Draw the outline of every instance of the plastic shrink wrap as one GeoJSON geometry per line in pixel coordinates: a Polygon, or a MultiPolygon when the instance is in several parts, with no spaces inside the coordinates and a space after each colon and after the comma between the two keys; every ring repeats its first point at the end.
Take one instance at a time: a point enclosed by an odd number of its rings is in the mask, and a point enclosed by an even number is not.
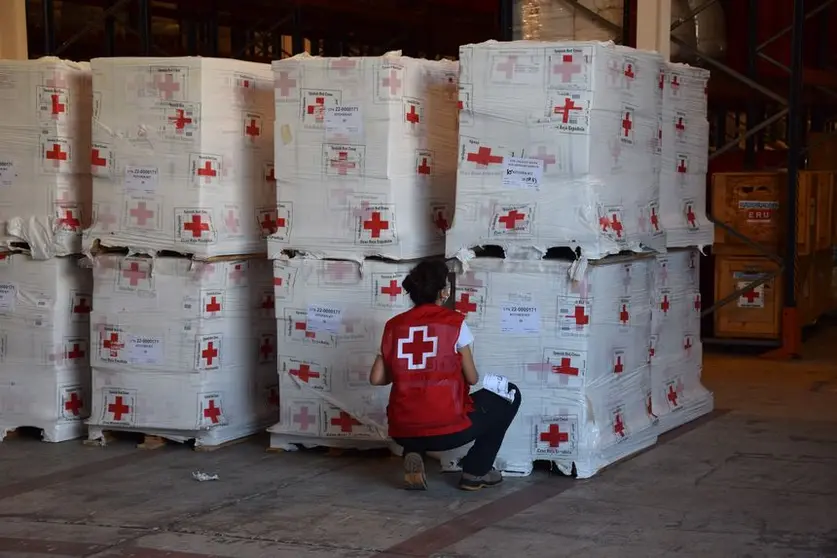
{"type": "Polygon", "coordinates": [[[714,228],[706,216],[706,200],[709,141],[709,124],[707,120],[707,100],[706,95],[709,71],[681,64],[665,63],[660,85],[663,89],[662,163],[660,175],[660,209],[662,225],[666,231],[667,247],[707,246],[713,243],[714,228]]]}
{"type": "Polygon", "coordinates": [[[99,58],[92,60],[94,101],[92,150],[90,160],[93,177],[93,226],[84,234],[88,246],[98,239],[104,246],[129,247],[136,252],[151,253],[170,251],[203,257],[265,253],[267,236],[277,230],[279,220],[275,208],[275,173],[273,165],[273,98],[272,75],[269,65],[232,60],[197,58],[99,58]]]}
{"type": "Polygon", "coordinates": [[[99,441],[106,430],[136,431],[180,441],[194,439],[197,446],[213,446],[257,432],[277,419],[278,407],[273,281],[269,262],[253,259],[208,263],[179,258],[128,257],[104,254],[94,259],[94,299],[96,303],[91,322],[92,358],[92,411],[88,438],[99,441]]]}
{"type": "Polygon", "coordinates": [[[567,475],[575,471],[579,478],[588,478],[604,467],[657,442],[653,424],[649,345],[652,324],[650,275],[654,256],[642,257],[612,257],[590,265],[578,282],[569,280],[570,262],[560,260],[514,261],[480,256],[467,262],[467,272],[457,277],[455,308],[463,313],[476,338],[473,349],[479,374],[501,374],[520,387],[523,403],[503,442],[495,466],[506,474],[527,475],[536,460],[551,461],[567,475]]]}
{"type": "Polygon", "coordinates": [[[84,432],[83,420],[90,415],[90,400],[89,321],[91,309],[92,279],[91,270],[80,267],[78,258],[70,256],[36,262],[24,253],[0,255],[0,439],[19,426],[39,428],[45,441],[58,442],[80,437],[84,432]]]}
{"type": "Polygon", "coordinates": [[[584,256],[593,260],[622,250],[665,249],[665,233],[660,221],[659,186],[662,93],[660,87],[661,56],[598,42],[567,42],[545,43],[522,41],[504,43],[492,42],[460,47],[460,116],[456,210],[453,225],[446,238],[446,251],[449,258],[475,246],[496,245],[504,248],[507,257],[520,258],[543,255],[549,247],[580,247],[584,256]]]}
{"type": "Polygon", "coordinates": [[[449,61],[426,61],[391,53],[380,57],[324,58],[301,55],[274,62],[276,113],[276,165],[283,170],[279,175],[278,229],[269,239],[269,256],[275,260],[284,249],[302,250],[313,256],[362,261],[363,257],[380,256],[395,260],[411,259],[444,253],[444,232],[451,222],[456,178],[457,90],[458,63],[449,61]]]}
{"type": "Polygon", "coordinates": [[[91,93],[91,73],[89,64],[71,62],[50,57],[26,61],[0,60],[0,213],[0,244],[8,247],[14,243],[25,243],[34,258],[43,259],[81,252],[82,230],[90,223],[91,181],[89,158],[91,138],[90,122],[93,105],[91,93]]]}

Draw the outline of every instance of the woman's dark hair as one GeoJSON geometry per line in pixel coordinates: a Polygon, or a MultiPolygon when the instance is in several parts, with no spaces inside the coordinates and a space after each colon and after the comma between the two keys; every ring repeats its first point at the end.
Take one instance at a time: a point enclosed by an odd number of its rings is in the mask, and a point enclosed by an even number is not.
{"type": "Polygon", "coordinates": [[[444,261],[438,260],[431,260],[422,262],[415,266],[409,273],[402,283],[402,287],[406,290],[414,304],[417,306],[424,304],[434,304],[438,300],[439,294],[447,285],[448,269],[444,261]]]}

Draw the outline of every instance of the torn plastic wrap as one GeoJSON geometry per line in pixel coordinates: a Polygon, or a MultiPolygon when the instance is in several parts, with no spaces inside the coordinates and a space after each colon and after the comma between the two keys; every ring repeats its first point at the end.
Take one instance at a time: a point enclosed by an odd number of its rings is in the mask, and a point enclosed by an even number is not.
{"type": "Polygon", "coordinates": [[[276,421],[279,400],[276,378],[276,333],[274,319],[274,296],[270,262],[254,259],[217,262],[196,262],[183,258],[126,257],[104,254],[94,258],[94,309],[91,326],[93,402],[89,438],[98,441],[107,430],[124,430],[160,436],[179,441],[194,439],[197,446],[213,446],[257,432],[276,421]]]}
{"type": "Polygon", "coordinates": [[[90,415],[90,372],[89,321],[92,304],[92,275],[90,270],[79,266],[78,258],[72,256],[36,261],[26,254],[5,254],[0,257],[0,440],[9,431],[19,427],[40,428],[44,441],[57,442],[78,438],[85,433],[84,420],[90,415]]]}
{"type": "Polygon", "coordinates": [[[446,253],[450,257],[475,246],[497,245],[503,248],[507,257],[526,259],[543,256],[550,247],[580,248],[583,258],[596,259],[624,251],[665,250],[665,232],[660,219],[659,181],[662,92],[659,86],[661,56],[598,42],[545,43],[521,41],[507,43],[491,42],[460,47],[460,116],[456,210],[452,228],[446,236],[446,253]]]}
{"type": "Polygon", "coordinates": [[[458,63],[450,61],[429,61],[405,57],[396,52],[379,57],[322,58],[304,54],[274,62],[276,113],[276,166],[280,168],[278,194],[278,217],[283,224],[269,239],[269,257],[274,259],[284,250],[299,250],[313,257],[346,259],[361,262],[365,257],[380,256],[398,261],[444,254],[444,234],[452,219],[456,173],[457,93],[458,63]]]}
{"type": "Polygon", "coordinates": [[[275,172],[273,164],[273,81],[269,65],[233,60],[198,58],[99,58],[92,60],[94,97],[93,146],[87,162],[93,173],[93,224],[85,233],[85,247],[97,241],[108,247],[130,247],[136,252],[154,254],[163,250],[194,255],[198,258],[265,253],[267,236],[277,231],[280,221],[275,209],[275,172]]]}
{"type": "Polygon", "coordinates": [[[91,141],[90,122],[93,106],[90,65],[86,63],[78,63],[48,57],[29,61],[0,60],[0,100],[3,106],[0,116],[0,234],[0,244],[6,247],[25,244],[32,257],[39,260],[79,253],[82,247],[82,229],[90,223],[91,183],[89,157],[91,141]]]}

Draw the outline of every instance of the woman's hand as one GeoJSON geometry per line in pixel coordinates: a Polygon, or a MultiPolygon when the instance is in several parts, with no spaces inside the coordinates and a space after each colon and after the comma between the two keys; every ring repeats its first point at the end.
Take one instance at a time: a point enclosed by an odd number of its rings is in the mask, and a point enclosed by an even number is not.
{"type": "Polygon", "coordinates": [[[372,386],[384,386],[390,384],[391,380],[388,373],[387,373],[385,364],[381,355],[378,355],[375,360],[371,369],[369,381],[372,386]]]}

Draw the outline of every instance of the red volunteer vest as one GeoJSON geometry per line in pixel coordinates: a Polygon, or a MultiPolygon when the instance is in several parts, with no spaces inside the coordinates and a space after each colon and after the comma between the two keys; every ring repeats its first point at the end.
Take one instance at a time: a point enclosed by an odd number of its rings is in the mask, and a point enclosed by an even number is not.
{"type": "Polygon", "coordinates": [[[455,347],[464,316],[451,310],[434,305],[422,305],[396,316],[386,323],[382,340],[381,353],[392,380],[388,409],[389,436],[396,438],[424,437],[450,434],[468,428],[471,424],[468,414],[473,408],[468,387],[462,374],[461,357],[455,347]]]}

